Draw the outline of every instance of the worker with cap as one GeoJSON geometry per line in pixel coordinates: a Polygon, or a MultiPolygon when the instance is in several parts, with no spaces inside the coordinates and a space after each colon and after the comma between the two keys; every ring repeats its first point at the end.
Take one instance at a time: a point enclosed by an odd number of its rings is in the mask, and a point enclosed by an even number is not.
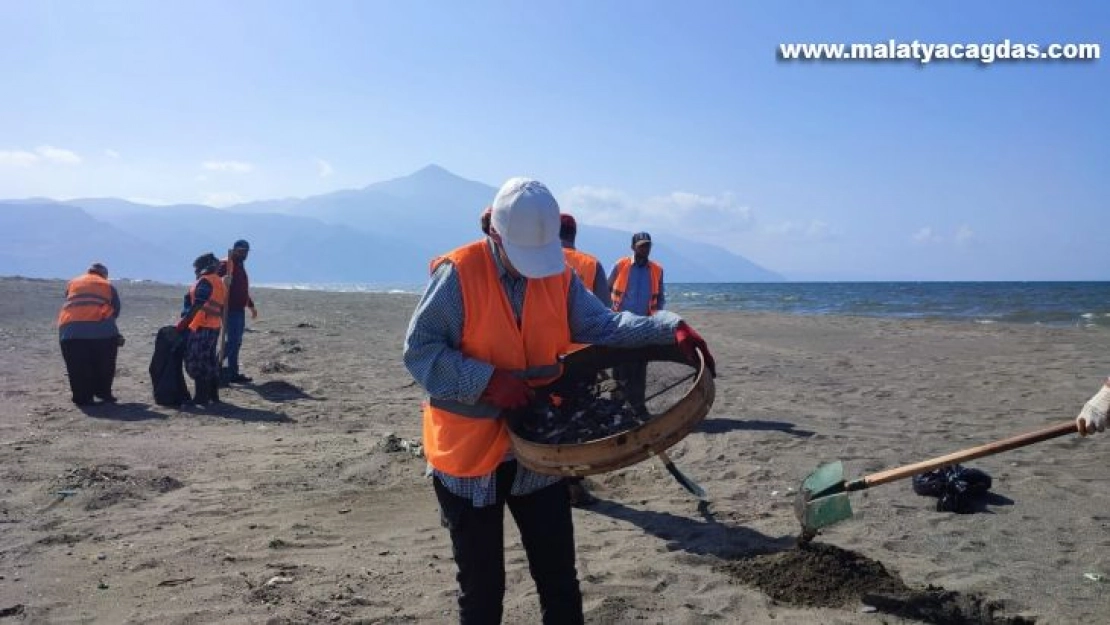
{"type": "Polygon", "coordinates": [[[560,217],[560,238],[567,264],[573,268],[586,288],[593,293],[608,308],[611,304],[611,299],[609,286],[603,266],[595,256],[577,249],[575,244],[577,231],[577,224],[573,215],[564,213],[560,217]]]}
{"type": "Polygon", "coordinates": [[[60,345],[69,380],[72,401],[79,406],[93,405],[95,397],[109,404],[117,401],[112,392],[118,349],[124,342],[116,323],[121,310],[121,303],[118,292],[108,279],[108,268],[97,261],[91,265],[84,274],[74,278],[66,284],[65,299],[57,318],[60,345]]]}
{"type": "MultiPolygon", "coordinates": [[[[595,256],[576,249],[577,222],[573,215],[564,212],[560,217],[560,231],[559,236],[567,264],[574,270],[585,287],[591,292],[607,307],[611,305],[609,288],[605,271],[599,260],[595,256]]],[[[580,476],[566,477],[569,500],[573,507],[588,507],[598,502],[597,498],[592,495],[586,487],[584,478],[580,476]]]]}
{"type": "Polygon", "coordinates": [[[612,309],[616,311],[629,311],[642,315],[651,315],[665,307],[665,291],[662,266],[650,259],[652,244],[651,234],[640,231],[632,236],[631,248],[634,254],[630,257],[623,257],[616,262],[609,278],[611,291],[612,309]]]}
{"type": "Polygon", "coordinates": [[[228,258],[221,261],[218,271],[219,277],[226,277],[230,266],[230,281],[228,285],[228,296],[225,334],[226,340],[224,355],[227,363],[226,369],[221,366],[221,380],[228,383],[249,383],[253,379],[240,372],[239,356],[246,325],[246,309],[250,310],[252,320],[257,318],[257,309],[249,291],[249,277],[245,265],[250,249],[249,242],[241,239],[234,242],[228,258]]]}
{"type": "Polygon", "coordinates": [[[712,364],[705,341],[677,315],[663,312],[652,317],[610,311],[590,293],[566,263],[559,238],[560,208],[545,184],[525,177],[505,181],[492,202],[490,235],[437,257],[429,283],[413,314],[405,338],[403,356],[406,367],[428,395],[423,405],[423,446],[443,522],[451,538],[459,588],[460,623],[500,623],[505,585],[503,511],[508,505],[518,528],[537,590],[543,623],[569,625],[583,622],[582,600],[577,577],[571,509],[562,477],[534,473],[514,460],[503,412],[524,408],[533,398],[533,388],[552,381],[561,373],[559,358],[572,342],[627,347],[675,343],[692,363],[700,349],[712,364]]]}
{"type": "MultiPolygon", "coordinates": [[[[665,292],[662,266],[649,258],[652,247],[652,239],[648,232],[638,232],[632,236],[631,245],[633,256],[620,258],[615,264],[609,280],[611,290],[612,310],[617,311],[628,311],[641,315],[653,315],[665,308],[665,292]]],[[[646,363],[627,363],[614,368],[615,377],[622,383],[627,400],[637,410],[646,411],[645,400],[647,367],[646,363]]]]}
{"type": "Polygon", "coordinates": [[[219,371],[218,342],[224,307],[227,301],[227,289],[223,281],[216,275],[220,261],[213,253],[206,253],[196,258],[193,264],[197,280],[186,296],[186,308],[176,326],[178,333],[188,332],[185,351],[185,370],[194,380],[196,390],[193,400],[195,404],[202,406],[209,403],[219,403],[218,389],[220,382],[219,371]]]}

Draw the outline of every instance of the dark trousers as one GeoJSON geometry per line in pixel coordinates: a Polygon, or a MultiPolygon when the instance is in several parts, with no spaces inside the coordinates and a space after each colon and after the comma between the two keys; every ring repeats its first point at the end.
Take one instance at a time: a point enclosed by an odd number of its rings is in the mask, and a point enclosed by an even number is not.
{"type": "Polygon", "coordinates": [[[539,596],[543,623],[547,625],[573,625],[584,623],[582,602],[575,565],[575,549],[572,518],[565,483],[559,482],[529,495],[515,496],[509,495],[516,469],[516,461],[503,463],[497,470],[497,504],[476,509],[470,501],[450,493],[436,477],[433,482],[443,517],[451,536],[454,557],[458,570],[460,621],[461,625],[485,625],[501,623],[505,585],[503,513],[506,503],[519,530],[539,596]]]}
{"type": "Polygon", "coordinates": [[[59,341],[66,365],[73,401],[78,404],[92,403],[94,396],[104,399],[112,397],[112,386],[114,379],[118,349],[117,337],[100,339],[71,339],[59,341]]]}
{"type": "Polygon", "coordinates": [[[232,376],[239,375],[239,355],[245,330],[245,309],[229,309],[227,310],[225,333],[226,338],[225,347],[225,356],[227,361],[228,373],[232,376]]]}
{"type": "Polygon", "coordinates": [[[647,362],[630,362],[613,367],[614,376],[621,384],[628,402],[633,407],[639,410],[646,410],[645,403],[647,368],[647,362]]]}

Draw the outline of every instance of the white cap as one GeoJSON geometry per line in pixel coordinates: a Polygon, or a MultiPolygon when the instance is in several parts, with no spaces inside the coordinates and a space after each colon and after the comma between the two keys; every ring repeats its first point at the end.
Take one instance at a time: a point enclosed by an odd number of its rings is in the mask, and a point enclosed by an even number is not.
{"type": "Polygon", "coordinates": [[[566,267],[564,254],[559,236],[560,226],[560,209],[554,197],[542,182],[517,176],[505,182],[492,202],[492,225],[501,238],[502,245],[513,267],[524,276],[530,278],[542,278],[562,273],[566,267]]]}

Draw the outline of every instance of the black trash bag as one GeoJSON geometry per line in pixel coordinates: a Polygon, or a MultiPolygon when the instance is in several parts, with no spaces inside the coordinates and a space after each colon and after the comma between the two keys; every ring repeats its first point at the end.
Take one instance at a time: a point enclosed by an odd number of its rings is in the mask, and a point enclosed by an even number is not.
{"type": "Polygon", "coordinates": [[[967,468],[957,464],[914,476],[912,480],[914,492],[919,495],[937,497],[937,511],[965,514],[974,512],[974,502],[988,492],[992,484],[992,478],[985,472],[977,469],[967,468]]]}
{"type": "Polygon", "coordinates": [[[150,375],[155,403],[162,406],[177,407],[192,400],[184,375],[183,366],[185,351],[185,334],[177,332],[174,326],[161,327],[156,336],[154,353],[148,370],[150,375]]]}

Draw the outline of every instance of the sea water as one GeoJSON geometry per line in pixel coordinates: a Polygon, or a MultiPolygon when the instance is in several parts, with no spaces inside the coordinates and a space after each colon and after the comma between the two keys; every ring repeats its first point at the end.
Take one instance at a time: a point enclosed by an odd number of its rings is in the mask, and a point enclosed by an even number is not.
{"type": "MultiPolygon", "coordinates": [[[[803,315],[833,315],[951,320],[979,323],[1011,323],[1062,326],[1097,326],[1110,328],[1110,282],[786,282],[782,283],[672,283],[665,286],[667,308],[766,312],[803,315]]],[[[423,284],[299,284],[295,285],[258,285],[282,288],[296,288],[328,291],[419,294],[423,292],[423,284]]]]}

